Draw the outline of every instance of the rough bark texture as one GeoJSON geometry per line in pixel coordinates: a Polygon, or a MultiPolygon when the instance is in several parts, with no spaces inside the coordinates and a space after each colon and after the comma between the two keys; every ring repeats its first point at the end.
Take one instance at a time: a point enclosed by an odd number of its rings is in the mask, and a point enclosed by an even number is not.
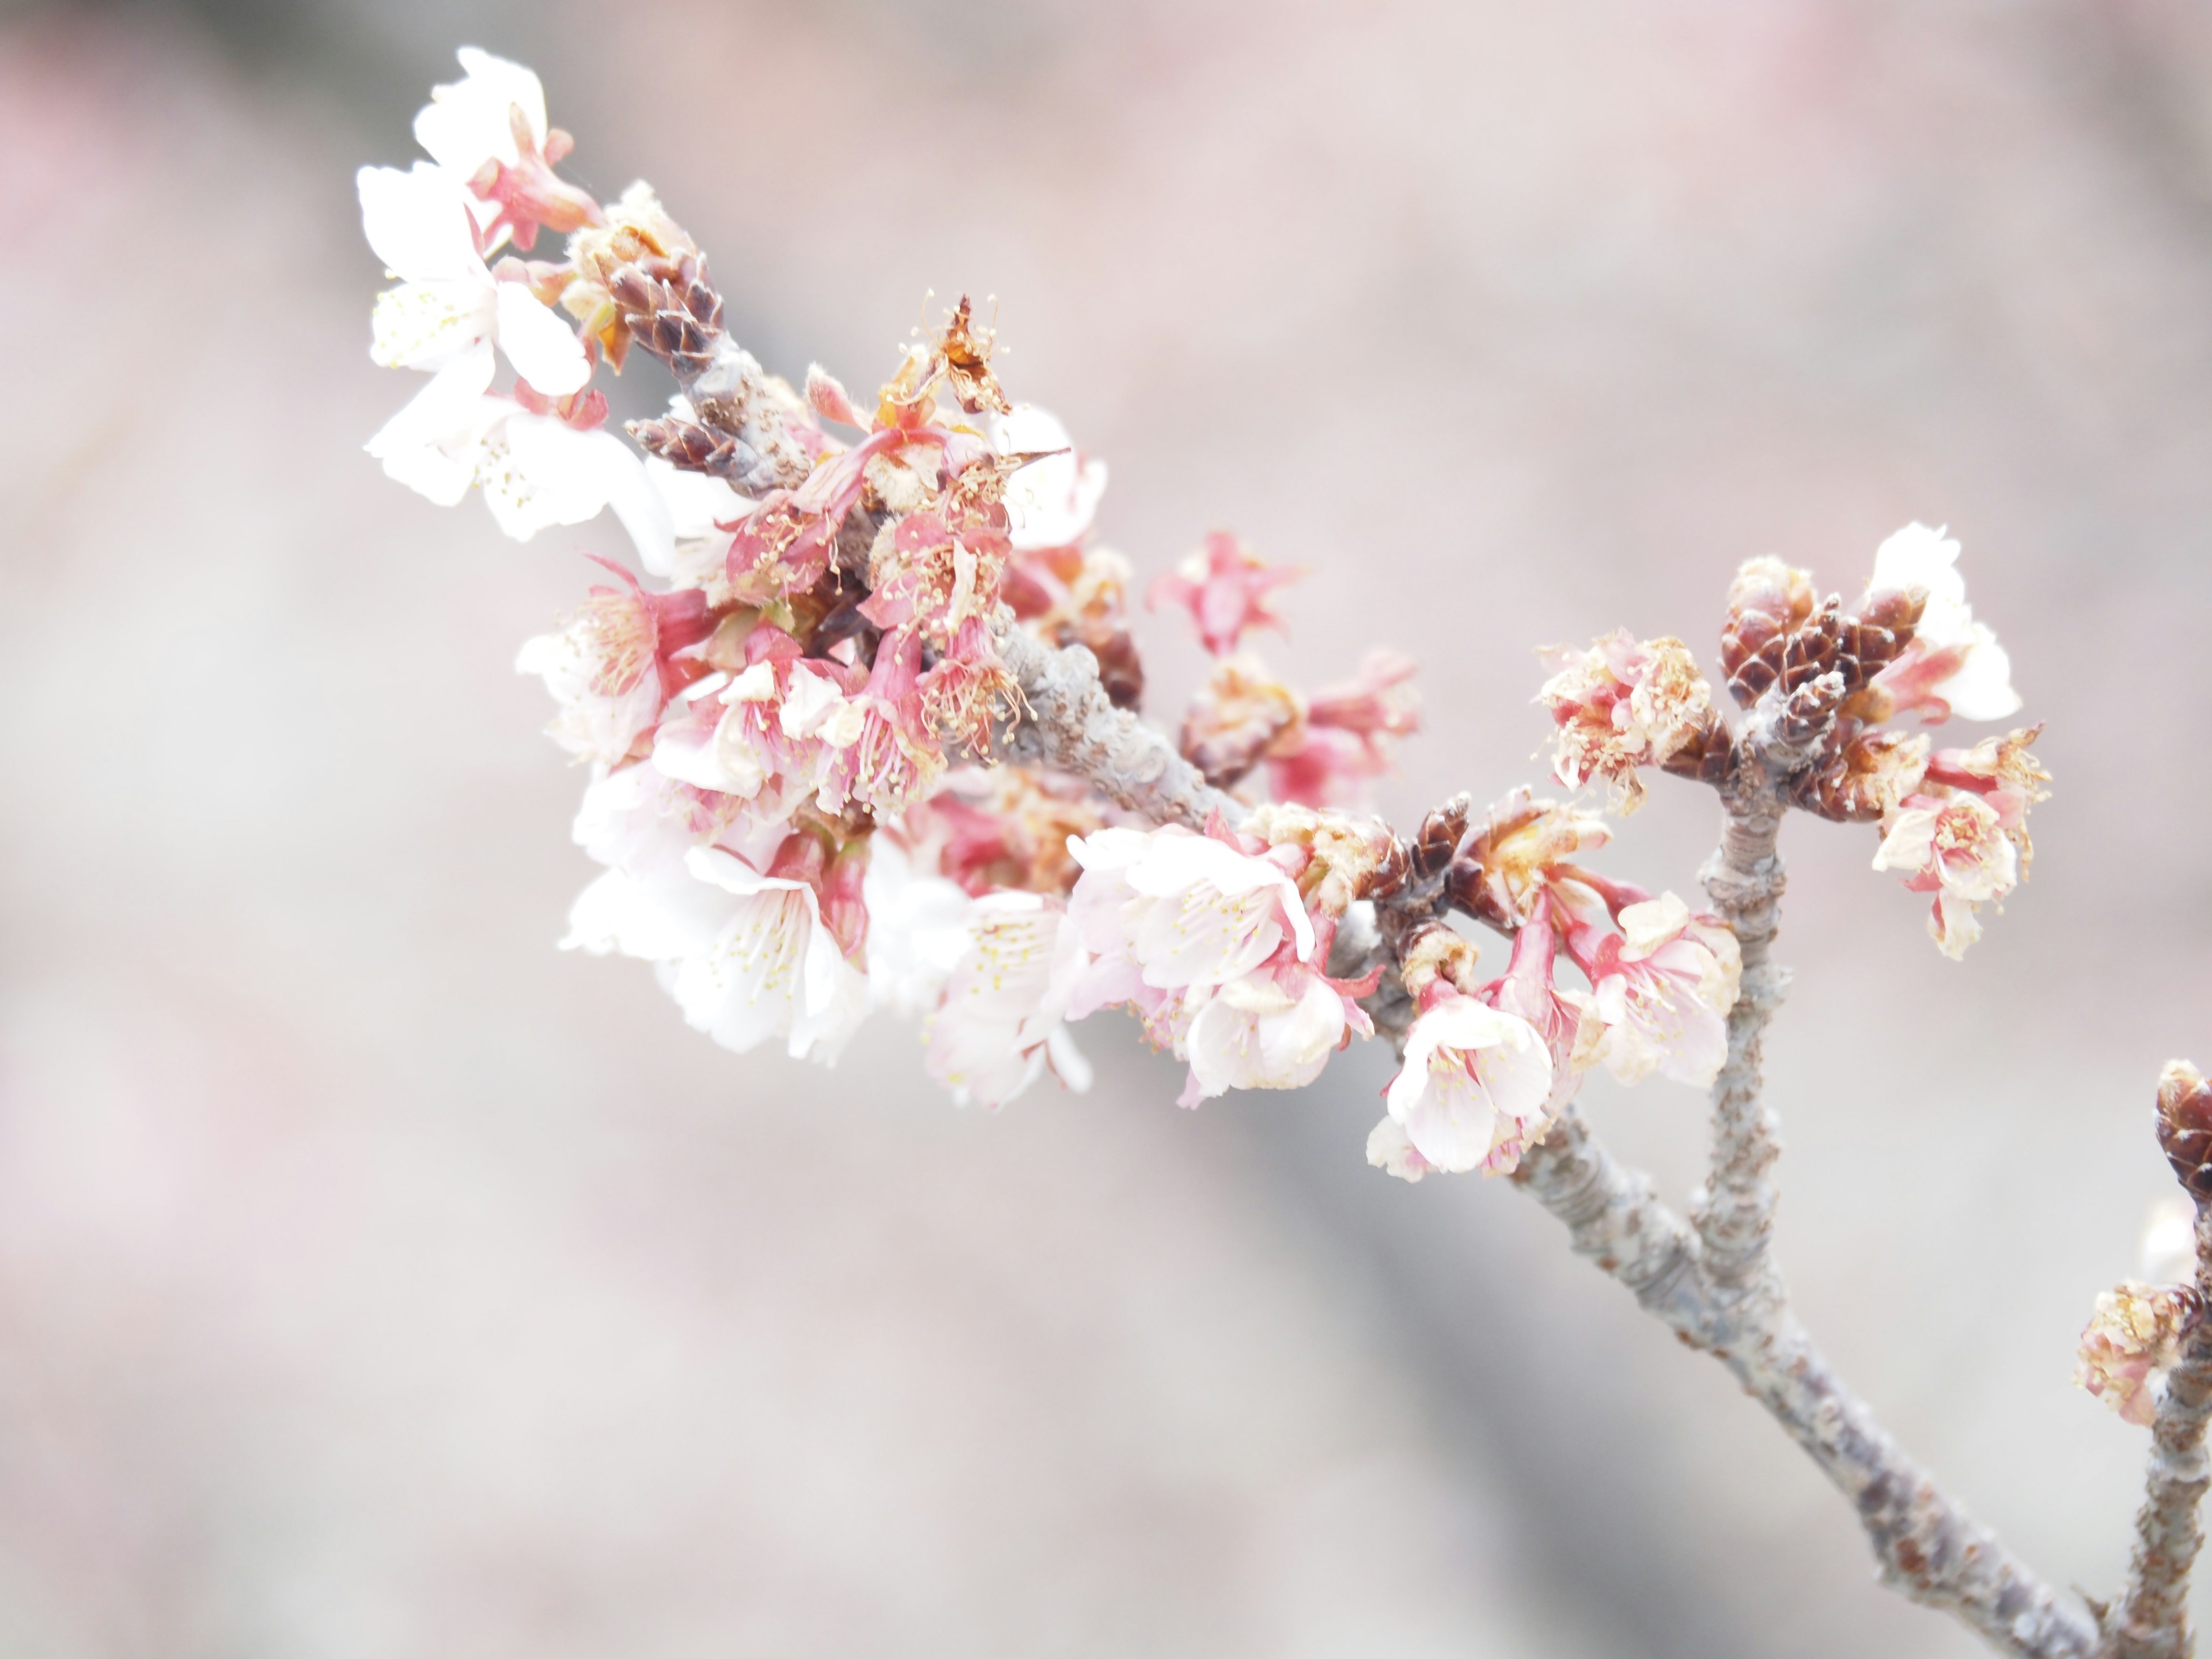
{"type": "Polygon", "coordinates": [[[1787,992],[1788,971],[1770,958],[1786,877],[1775,846],[1784,808],[1763,779],[1757,787],[1726,793],[1721,844],[1701,874],[1714,909],[1733,927],[1741,951],[1742,975],[1738,1000],[1728,1017],[1728,1056],[1712,1086],[1711,1171],[1693,1212],[1710,1277],[1729,1293],[1779,1295],[1768,1252],[1777,1190],[1768,1174],[1779,1155],[1778,1124],[1762,1098],[1762,1032],[1787,992]]]}
{"type": "Polygon", "coordinates": [[[1132,713],[1115,707],[1101,683],[1095,657],[1084,647],[1048,647],[1014,623],[1011,611],[1002,611],[994,630],[1000,657],[1018,685],[1028,706],[994,732],[994,757],[1069,772],[1085,777],[1115,802],[1158,823],[1202,828],[1209,814],[1218,809],[1233,823],[1243,808],[1206,781],[1169,739],[1132,713]]]}
{"type": "Polygon", "coordinates": [[[1882,1581],[1921,1603],[1954,1613],[2001,1650],[2033,1659],[2087,1659],[2098,1648],[2098,1629],[2087,1611],[2041,1582],[1988,1530],[1955,1505],[1876,1423],[1869,1409],[1840,1382],[1782,1300],[1724,1293],[1705,1270],[1701,1242],[1685,1222],[1653,1198],[1649,1177],[1613,1160],[1571,1106],[1546,1140],[1525,1157],[1513,1179],[1569,1227],[1576,1249],[1620,1280],[1687,1344],[1713,1352],[1853,1503],[1874,1549],[1882,1581]]]}
{"type": "MultiPolygon", "coordinates": [[[[2212,1479],[2205,1449],[2208,1420],[2212,1420],[2212,1319],[2203,1319],[2185,1336],[2180,1358],[2169,1373],[2153,1425],[2144,1503],[2139,1513],[2129,1582],[2121,1601],[2108,1614],[2106,1654],[2112,1659],[2184,1659],[2195,1650],[2186,1614],[2190,1575],[2203,1540],[2200,1503],[2212,1479]]],[[[2197,1288],[2200,1297],[2212,1295],[2212,1212],[2200,1206],[2197,1216],[2197,1288]]]]}

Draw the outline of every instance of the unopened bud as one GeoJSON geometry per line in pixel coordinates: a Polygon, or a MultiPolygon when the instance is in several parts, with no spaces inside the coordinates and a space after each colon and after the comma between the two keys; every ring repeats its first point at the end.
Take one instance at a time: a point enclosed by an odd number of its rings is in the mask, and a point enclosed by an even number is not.
{"type": "Polygon", "coordinates": [[[1447,866],[1465,834],[1471,811],[1471,797],[1462,791],[1431,811],[1424,820],[1411,854],[1414,873],[1426,878],[1447,866]]]}
{"type": "Polygon", "coordinates": [[[2212,1196],[2212,1085],[2187,1060],[2170,1060],[2161,1073],[2158,1092],[2158,1139],[2182,1186],[2201,1202],[2212,1196]]]}

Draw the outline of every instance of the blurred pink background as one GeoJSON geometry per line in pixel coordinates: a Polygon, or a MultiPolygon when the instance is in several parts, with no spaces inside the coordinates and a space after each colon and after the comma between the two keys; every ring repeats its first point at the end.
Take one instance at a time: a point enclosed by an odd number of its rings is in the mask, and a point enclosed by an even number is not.
{"type": "MultiPolygon", "coordinates": [[[[2124,1566],[2145,1438],[2069,1386],[2075,1335],[2167,1182],[2148,1129],[2152,1081],[2171,1053],[2212,1062],[2212,850],[2201,665],[2212,607],[2212,16],[2185,0],[1759,3],[898,0],[626,4],[210,3],[18,10],[0,24],[0,268],[11,354],[0,416],[0,703],[13,774],[0,815],[0,1652],[42,1659],[574,1656],[1966,1656],[1965,1632],[1876,1589],[1850,1513],[1711,1364],[1686,1355],[1503,1182],[1390,1183],[1361,1159],[1388,1056],[1351,1053],[1313,1091],[1175,1109],[1173,1070],[1119,1027],[1091,1035],[1100,1086],[963,1115],[922,1079],[910,1030],[881,1017],[834,1073],[722,1053],[686,1030],[641,966],[552,950],[586,866],[567,836],[577,789],[512,653],[580,593],[611,521],[520,545],[386,482],[359,447],[412,385],[366,361],[377,264],[359,239],[352,169],[411,156],[407,119],[467,41],[532,63],[595,190],[647,175],[711,251],[738,332],[773,368],[874,384],[932,291],[998,295],[1006,380],[1113,465],[1103,531],[1148,576],[1218,525],[1310,571],[1267,653],[1317,681],[1387,641],[1421,657],[1431,725],[1384,796],[1402,818],[1457,787],[1487,799],[1537,773],[1536,646],[1624,624],[1711,647],[1735,562],[1772,550],[1854,592],[1881,536],[1917,516],[1961,536],[1972,600],[2008,645],[2059,790],[2038,817],[2036,872],[1963,966],[1940,959],[1864,830],[1796,823],[1783,952],[1798,979],[1768,1054],[1788,1140],[1779,1252],[1815,1332],[1909,1446],[2053,1581],[2109,1591],[2124,1566]]],[[[1595,1083],[1592,1115],[1680,1201],[1701,1164],[1701,1099],[1595,1083]]],[[[1713,830],[1711,799],[1663,782],[1606,867],[1688,893],[1713,830]]],[[[1174,718],[1197,651],[1159,617],[1144,623],[1156,714],[1174,718]]]]}

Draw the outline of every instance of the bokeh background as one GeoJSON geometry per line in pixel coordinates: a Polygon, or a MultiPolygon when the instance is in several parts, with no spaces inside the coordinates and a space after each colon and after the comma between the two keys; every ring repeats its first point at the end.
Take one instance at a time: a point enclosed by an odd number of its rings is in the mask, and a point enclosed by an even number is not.
{"type": "MultiPolygon", "coordinates": [[[[2212,611],[2212,15],[2191,0],[207,0],[201,5],[18,8],[0,20],[0,721],[11,764],[0,799],[0,1653],[32,1659],[673,1659],[690,1656],[1966,1656],[1966,1634],[1875,1588],[1850,1512],[1711,1363],[1686,1355],[1504,1182],[1391,1183],[1362,1162],[1388,1056],[1347,1054],[1313,1091],[1173,1109],[1174,1069],[1108,1021],[1085,1029],[1100,1085],[963,1115],[921,1079],[911,1032],[884,1018],[832,1073],[720,1052],[686,1030],[641,966],[551,949],[586,866],[566,833],[577,789],[511,656],[581,592],[611,521],[521,546],[385,481],[359,446],[413,386],[365,357],[376,263],[359,239],[352,169],[410,158],[409,118],[466,41],[532,63],[602,194],[643,173],[711,250],[739,333],[774,369],[880,378],[932,292],[995,294],[1014,393],[1052,406],[1114,470],[1103,531],[1149,574],[1218,525],[1310,571],[1270,653],[1311,683],[1388,641],[1423,659],[1431,725],[1383,796],[1404,817],[1459,787],[1488,799],[1537,772],[1536,646],[1624,624],[1711,646],[1735,563],[1772,550],[1853,591],[1881,536],[1917,516],[1960,534],[1973,600],[2008,644],[2059,789],[2038,816],[2036,873],[1963,966],[1940,959],[1864,830],[1793,823],[1784,952],[1798,977],[1768,1057],[1788,1139],[1779,1250],[1811,1325],[1903,1439],[2052,1580],[2108,1591],[2122,1571],[2145,1439],[2069,1386],[2075,1335],[2166,1182],[2147,1122],[2159,1064],[2212,1049],[2205,655],[2212,611]]],[[[1701,1163],[1699,1097],[1595,1082],[1589,1110],[1680,1201],[1701,1163]]],[[[1626,878],[1691,892],[1715,814],[1697,790],[1665,783],[1606,858],[1626,878]]],[[[1200,665],[1180,629],[1146,622],[1156,712],[1171,719],[1200,665]]]]}

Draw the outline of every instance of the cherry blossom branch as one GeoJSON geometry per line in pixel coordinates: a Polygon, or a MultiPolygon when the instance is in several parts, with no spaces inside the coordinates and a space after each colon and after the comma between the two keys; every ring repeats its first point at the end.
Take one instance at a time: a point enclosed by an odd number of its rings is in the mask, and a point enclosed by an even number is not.
{"type": "Polygon", "coordinates": [[[2185,1605],[2190,1576],[2203,1540],[2199,1508],[2212,1476],[2205,1449],[2208,1422],[2212,1422],[2212,1322],[2203,1316],[2212,1298],[2212,1173],[2205,1160],[2212,1147],[2212,1087],[2185,1061],[2169,1063],[2160,1080],[2158,1139],[2194,1205],[2194,1285],[2151,1294],[2148,1305],[2185,1323],[2151,1420],[2152,1444],[2128,1583],[2118,1605],[2106,1613],[2105,1659],[2184,1659],[2194,1650],[2185,1605]]]}
{"type": "Polygon", "coordinates": [[[1882,1582],[1923,1605],[1949,1612],[2000,1650],[2028,1659],[2086,1659],[2097,1650],[2099,1631],[2087,1613],[2045,1584],[1988,1530],[1960,1510],[1880,1426],[1870,1410],[1838,1379],[1779,1296],[1746,1297],[1723,1291],[1705,1268],[1701,1241],[1685,1222],[1653,1197],[1650,1177],[1613,1159],[1571,1106],[1546,1139],[1526,1155],[1511,1178],[1570,1228],[1575,1249],[1621,1282],[1689,1346],[1713,1352],[1855,1505],[1877,1559],[1882,1582]]]}
{"type": "MultiPolygon", "coordinates": [[[[2136,1540],[2124,1595],[2108,1618],[2108,1654],[2112,1659],[2181,1659],[2194,1650],[2185,1607],[2190,1575],[2203,1541],[2199,1508],[2212,1476],[2205,1449],[2208,1422],[2212,1422],[2212,1322],[2200,1319],[2185,1339],[2154,1419],[2144,1502],[2136,1520],[2136,1540]]],[[[2197,1297],[2212,1296],[2212,1217],[2200,1206],[2196,1220],[2197,1297]]]]}
{"type": "Polygon", "coordinates": [[[1027,706],[994,731],[994,757],[1082,775],[1109,799],[1159,823],[1179,823],[1199,830],[1216,810],[1234,821],[1243,811],[1232,799],[1211,787],[1168,738],[1131,712],[1115,707],[1100,681],[1096,657],[1082,645],[1053,648],[1016,624],[1010,609],[1002,608],[994,621],[994,641],[1002,661],[1021,691],[1027,706]]]}

